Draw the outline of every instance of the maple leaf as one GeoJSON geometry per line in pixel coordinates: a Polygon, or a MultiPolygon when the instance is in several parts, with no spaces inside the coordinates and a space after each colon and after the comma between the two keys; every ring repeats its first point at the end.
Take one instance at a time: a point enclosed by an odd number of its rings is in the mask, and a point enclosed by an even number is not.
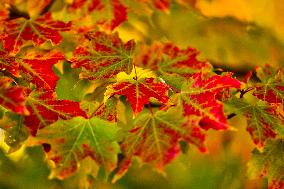
{"type": "Polygon", "coordinates": [[[129,73],[132,69],[132,59],[131,55],[134,48],[134,41],[128,41],[127,43],[123,43],[119,37],[117,33],[110,35],[106,34],[102,32],[95,32],[87,36],[90,40],[87,44],[77,47],[73,54],[73,56],[70,60],[72,68],[76,68],[83,67],[82,77],[92,79],[98,79],[109,78],[113,77],[120,72],[125,71],[129,73]]]}
{"type": "Polygon", "coordinates": [[[62,119],[70,119],[77,116],[87,117],[86,113],[80,109],[80,103],[67,100],[57,100],[54,91],[34,91],[29,94],[27,100],[27,107],[31,115],[25,117],[24,122],[26,126],[30,129],[34,136],[39,128],[45,127],[61,118],[62,119]]]}
{"type": "Polygon", "coordinates": [[[15,57],[11,55],[6,51],[0,51],[0,68],[2,71],[6,71],[18,78],[20,78],[36,85],[36,87],[50,90],[55,88],[58,78],[53,71],[52,66],[61,60],[64,60],[64,55],[60,52],[56,50],[47,51],[37,50],[35,49],[27,51],[20,55],[15,57]]]}
{"type": "Polygon", "coordinates": [[[254,142],[260,150],[263,148],[267,140],[275,138],[279,135],[279,136],[284,137],[284,126],[283,128],[284,120],[276,114],[277,108],[269,106],[270,105],[260,101],[255,104],[253,104],[244,99],[233,98],[226,103],[233,108],[235,113],[242,114],[247,117],[248,124],[247,126],[247,130],[250,134],[254,142]]]}
{"type": "Polygon", "coordinates": [[[120,163],[115,177],[113,181],[117,180],[117,179],[123,175],[128,168],[131,162],[133,157],[137,156],[141,159],[143,163],[149,163],[158,169],[162,170],[164,166],[172,161],[180,152],[179,141],[183,140],[184,141],[195,144],[199,143],[198,147],[200,147],[200,149],[204,149],[204,136],[197,131],[195,126],[192,127],[191,123],[189,123],[183,115],[182,107],[173,107],[166,111],[162,110],[158,111],[153,114],[150,112],[139,114],[134,121],[134,126],[127,133],[121,143],[121,148],[124,158],[120,163]]]}
{"type": "Polygon", "coordinates": [[[19,64],[19,68],[18,68],[21,72],[23,79],[34,84],[38,88],[46,89],[48,90],[52,90],[55,88],[58,78],[54,72],[52,68],[52,66],[61,60],[64,60],[64,55],[60,52],[55,50],[51,51],[38,51],[32,50],[34,51],[29,51],[24,53],[19,59],[18,64],[19,64]]]}
{"type": "Polygon", "coordinates": [[[152,98],[158,99],[157,100],[162,103],[167,103],[169,99],[167,94],[169,87],[168,85],[152,77],[152,73],[147,70],[141,70],[135,67],[130,75],[122,72],[118,76],[118,82],[114,84],[108,86],[105,95],[105,103],[112,95],[125,95],[127,99],[130,103],[132,107],[135,116],[136,114],[142,110],[145,104],[149,104],[149,99],[152,98]],[[135,68],[138,71],[135,72],[135,68]]]}
{"type": "Polygon", "coordinates": [[[184,109],[184,115],[189,117],[193,115],[199,117],[199,124],[203,129],[207,129],[212,128],[212,129],[221,130],[229,128],[226,117],[223,110],[223,106],[222,102],[218,98],[218,94],[225,90],[232,88],[238,89],[242,87],[242,83],[236,79],[232,78],[230,74],[224,75],[222,76],[218,75],[214,75],[206,78],[200,73],[198,73],[193,75],[192,79],[188,81],[184,84],[180,93],[173,97],[174,101],[183,105],[184,109]]]}
{"type": "Polygon", "coordinates": [[[268,179],[268,188],[271,189],[282,189],[284,186],[284,167],[283,163],[284,159],[284,141],[279,139],[279,140],[270,141],[266,144],[264,149],[262,153],[256,149],[252,152],[252,157],[248,164],[248,173],[249,177],[254,178],[259,177],[257,178],[267,177],[268,179]]]}
{"type": "Polygon", "coordinates": [[[253,95],[260,99],[269,103],[282,104],[280,105],[284,106],[284,87],[282,69],[276,70],[268,66],[264,67],[265,68],[257,67],[256,71],[258,77],[261,81],[261,83],[257,83],[254,85],[255,91],[254,89],[253,95]]]}
{"type": "Polygon", "coordinates": [[[81,117],[77,117],[69,120],[60,120],[47,127],[39,130],[36,138],[31,138],[30,144],[42,144],[45,146],[51,146],[46,148],[47,158],[55,163],[55,167],[52,171],[52,176],[63,179],[74,174],[79,167],[82,160],[87,157],[91,157],[94,163],[105,168],[109,172],[113,170],[116,166],[117,160],[117,154],[119,151],[119,146],[116,140],[116,134],[118,130],[114,123],[113,123],[94,117],[90,119],[85,119],[81,117]]]}
{"type": "Polygon", "coordinates": [[[6,112],[3,117],[4,118],[0,119],[0,128],[4,130],[4,142],[10,147],[9,149],[9,153],[13,152],[17,150],[21,147],[23,143],[28,137],[28,135],[29,135],[27,130],[23,123],[23,116],[15,114],[10,112],[6,112]]]}
{"type": "Polygon", "coordinates": [[[25,105],[26,101],[25,88],[17,86],[13,86],[12,83],[12,79],[7,77],[0,77],[0,105],[16,113],[25,115],[29,114],[29,113],[25,105]]]}
{"type": "Polygon", "coordinates": [[[59,21],[53,21],[51,17],[51,13],[48,13],[35,19],[18,18],[5,22],[3,31],[0,35],[0,37],[3,41],[3,47],[14,55],[18,53],[23,46],[29,41],[33,41],[34,45],[38,46],[47,41],[51,41],[55,46],[61,42],[62,38],[59,32],[69,31],[71,27],[71,22],[66,23],[59,21]]]}
{"type": "Polygon", "coordinates": [[[200,61],[197,57],[199,53],[196,49],[189,47],[185,49],[181,49],[175,45],[171,43],[155,43],[150,46],[141,45],[140,47],[141,49],[136,54],[134,58],[135,65],[145,68],[154,70],[158,72],[163,79],[166,79],[170,77],[176,78],[180,77],[187,78],[191,77],[193,74],[201,72],[204,73],[208,72],[212,72],[213,68],[211,64],[206,61],[200,61]]]}

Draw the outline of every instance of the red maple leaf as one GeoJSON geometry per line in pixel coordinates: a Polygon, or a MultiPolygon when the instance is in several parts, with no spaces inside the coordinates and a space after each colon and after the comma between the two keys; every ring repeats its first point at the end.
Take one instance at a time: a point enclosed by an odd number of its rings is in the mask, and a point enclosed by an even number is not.
{"type": "Polygon", "coordinates": [[[217,130],[224,129],[228,129],[227,119],[224,113],[223,108],[223,104],[219,100],[217,95],[224,90],[232,88],[241,88],[242,84],[241,82],[233,78],[229,75],[222,76],[216,75],[211,76],[207,79],[203,77],[201,73],[193,75],[193,80],[185,85],[182,90],[180,96],[182,100],[184,108],[184,112],[185,116],[190,116],[194,115],[200,118],[199,124],[202,128],[207,129],[212,128],[217,130]]]}
{"type": "Polygon", "coordinates": [[[133,82],[119,82],[109,86],[105,94],[106,98],[107,98],[116,94],[119,95],[125,95],[127,99],[130,103],[134,112],[135,115],[142,110],[145,104],[149,104],[149,99],[153,97],[162,103],[167,103],[169,99],[169,98],[167,94],[169,87],[168,85],[162,82],[158,82],[153,78],[146,78],[142,79],[136,80],[133,82]]]}
{"type": "Polygon", "coordinates": [[[47,41],[51,41],[55,46],[61,42],[62,38],[59,32],[69,31],[71,27],[71,22],[66,23],[59,21],[53,21],[51,17],[51,13],[48,13],[35,19],[18,18],[13,20],[10,20],[4,23],[4,30],[0,37],[3,41],[3,47],[7,50],[13,54],[17,54],[21,48],[23,46],[29,41],[31,41],[37,46],[47,41]]]}
{"type": "Polygon", "coordinates": [[[7,77],[0,77],[0,105],[1,105],[14,112],[17,113],[25,115],[29,114],[29,113],[25,105],[26,101],[25,88],[17,86],[13,86],[12,83],[12,79],[7,77]]]}
{"type": "Polygon", "coordinates": [[[141,67],[147,68],[148,69],[157,70],[163,73],[175,74],[179,74],[180,76],[189,77],[195,73],[202,72],[202,71],[207,72],[212,70],[212,65],[205,61],[200,61],[197,57],[199,53],[197,50],[189,47],[185,49],[182,49],[171,43],[167,43],[163,44],[159,43],[155,43],[150,46],[142,46],[141,49],[134,59],[135,64],[141,67]]]}
{"type": "Polygon", "coordinates": [[[0,51],[0,69],[7,71],[14,76],[35,84],[37,88],[41,88],[50,90],[55,88],[58,78],[52,70],[52,66],[61,60],[64,60],[64,55],[60,52],[55,50],[51,51],[44,51],[34,50],[32,51],[28,51],[21,55],[16,57],[12,56],[6,51],[0,51]]]}
{"type": "Polygon", "coordinates": [[[130,55],[132,54],[135,44],[133,40],[123,43],[119,37],[117,33],[110,35],[106,34],[102,32],[97,32],[86,35],[91,40],[85,44],[77,47],[73,54],[73,56],[70,60],[72,68],[76,68],[83,67],[81,76],[91,79],[98,79],[109,78],[113,77],[120,72],[125,71],[128,73],[132,70],[132,59],[130,55]]]}

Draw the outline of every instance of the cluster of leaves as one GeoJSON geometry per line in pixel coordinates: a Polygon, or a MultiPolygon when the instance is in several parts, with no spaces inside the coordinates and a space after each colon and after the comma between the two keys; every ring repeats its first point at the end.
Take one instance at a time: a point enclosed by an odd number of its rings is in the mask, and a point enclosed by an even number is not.
{"type": "MultiPolygon", "coordinates": [[[[233,98],[228,101],[228,106],[233,108],[235,113],[244,115],[247,119],[247,129],[257,147],[253,152],[252,158],[248,165],[249,169],[248,172],[251,177],[263,177],[267,176],[269,181],[269,188],[276,189],[284,187],[283,151],[284,149],[283,143],[284,131],[284,111],[283,113],[284,91],[283,74],[281,69],[274,69],[269,66],[265,66],[264,68],[257,67],[255,71],[256,72],[257,80],[251,82],[247,81],[246,89],[242,90],[239,98],[233,98]]],[[[247,79],[253,74],[249,73],[247,79]]]]}
{"type": "MultiPolygon", "coordinates": [[[[128,14],[140,14],[133,10],[138,7],[168,12],[169,0],[137,0],[129,2],[120,0],[75,0],[71,1],[41,0],[6,0],[0,6],[0,72],[0,127],[4,130],[6,143],[10,148],[10,153],[18,150],[23,144],[27,146],[42,145],[51,168],[51,178],[63,179],[76,174],[79,179],[90,182],[95,179],[100,171],[104,171],[113,182],[125,174],[134,158],[138,158],[142,163],[147,163],[161,171],[169,163],[182,152],[181,143],[194,145],[202,152],[206,152],[205,139],[207,129],[222,130],[230,129],[224,107],[224,102],[236,114],[244,114],[248,119],[248,130],[258,148],[265,151],[255,151],[253,159],[250,165],[254,176],[268,176],[271,188],[283,188],[283,165],[275,166],[275,162],[281,163],[284,157],[277,154],[278,150],[283,152],[283,91],[284,87],[281,69],[276,71],[269,67],[256,69],[259,82],[242,82],[234,78],[231,72],[217,72],[209,62],[197,60],[198,51],[190,47],[182,49],[170,42],[156,42],[152,44],[137,43],[133,40],[123,41],[114,29],[128,19],[128,14]],[[240,93],[240,98],[235,97],[240,93]]],[[[184,3],[182,0],[175,3],[184,3]]]]}

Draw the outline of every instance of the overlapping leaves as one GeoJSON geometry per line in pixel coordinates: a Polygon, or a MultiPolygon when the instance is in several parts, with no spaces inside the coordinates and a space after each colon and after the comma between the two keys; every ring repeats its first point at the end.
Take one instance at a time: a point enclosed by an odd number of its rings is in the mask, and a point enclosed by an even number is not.
{"type": "Polygon", "coordinates": [[[230,100],[228,104],[235,108],[236,113],[242,114],[246,116],[248,121],[247,129],[251,136],[254,142],[259,148],[263,148],[267,140],[273,138],[279,137],[283,137],[284,132],[283,121],[283,92],[282,88],[283,84],[282,79],[282,71],[280,70],[277,71],[271,67],[267,66],[264,68],[256,68],[258,78],[260,79],[260,82],[253,82],[248,85],[249,87],[246,91],[252,91],[252,95],[258,99],[251,98],[249,99],[245,98],[237,99],[235,98],[230,100]]]}
{"type": "Polygon", "coordinates": [[[127,131],[123,140],[121,143],[121,148],[124,158],[120,163],[115,178],[114,176],[114,181],[120,177],[126,172],[132,161],[133,157],[137,156],[141,159],[143,163],[149,163],[158,169],[163,170],[164,166],[173,160],[180,152],[180,148],[179,143],[181,140],[185,141],[189,143],[193,143],[198,140],[202,142],[203,136],[199,135],[190,124],[187,123],[186,119],[183,115],[182,107],[174,107],[167,110],[168,111],[162,110],[154,112],[156,113],[150,112],[142,113],[138,115],[135,119],[133,128],[127,131]]]}
{"type": "MultiPolygon", "coordinates": [[[[42,145],[46,153],[47,159],[53,161],[52,176],[61,179],[86,171],[83,181],[89,173],[96,178],[98,170],[104,169],[109,173],[114,170],[115,180],[122,176],[127,170],[134,158],[138,157],[141,161],[161,170],[181,152],[180,141],[197,146],[202,153],[207,150],[204,143],[207,129],[224,130],[230,128],[223,106],[223,100],[231,99],[231,91],[240,91],[242,100],[233,98],[229,103],[233,108],[234,113],[243,114],[248,118],[248,130],[257,146],[264,149],[264,152],[255,151],[253,159],[250,165],[254,177],[256,172],[268,176],[272,188],[283,187],[282,168],[280,162],[284,159],[275,153],[282,150],[283,128],[283,78],[281,70],[276,71],[268,67],[256,71],[261,82],[246,85],[250,88],[243,89],[244,84],[233,77],[231,73],[223,73],[219,75],[213,72],[213,67],[209,62],[199,60],[197,50],[190,47],[183,49],[169,42],[146,45],[140,44],[136,46],[133,40],[125,42],[113,30],[128,19],[127,11],[133,11],[133,7],[127,8],[124,0],[84,0],[62,1],[63,7],[57,4],[55,8],[51,5],[56,1],[44,0],[11,2],[4,6],[0,4],[0,39],[2,40],[0,54],[0,97],[1,113],[0,126],[5,132],[5,142],[11,147],[10,152],[19,149],[29,136],[29,145],[42,145]],[[262,102],[249,101],[243,98],[243,94],[252,89],[252,95],[262,102]],[[123,130],[120,137],[117,137],[119,129],[123,130]],[[271,162],[277,162],[280,166],[275,167],[271,162]],[[81,41],[67,40],[73,37],[81,41]],[[63,37],[66,44],[60,44],[63,37]],[[70,20],[75,22],[72,29],[70,20]],[[122,158],[118,162],[118,152],[122,158]],[[72,67],[66,67],[66,61],[72,67]]],[[[142,4],[148,7],[168,12],[170,4],[168,0],[141,1],[135,0],[134,5],[142,4]]]]}
{"type": "Polygon", "coordinates": [[[60,32],[69,31],[71,26],[71,22],[66,23],[59,21],[54,21],[51,16],[51,12],[44,15],[34,19],[31,18],[29,19],[21,17],[16,19],[11,20],[1,23],[1,27],[4,27],[3,31],[0,35],[0,37],[3,41],[3,47],[8,51],[14,55],[18,53],[22,47],[27,46],[29,41],[32,41],[34,45],[38,46],[42,44],[47,41],[49,41],[56,45],[60,43],[62,39],[60,32]]]}
{"type": "Polygon", "coordinates": [[[56,168],[53,169],[52,176],[62,179],[75,173],[79,167],[81,161],[87,157],[91,157],[94,163],[105,168],[109,172],[113,170],[116,166],[117,158],[117,154],[119,151],[119,147],[116,141],[116,135],[118,128],[112,123],[96,118],[86,119],[80,117],[65,121],[59,121],[39,131],[36,138],[33,138],[30,142],[34,144],[35,143],[43,144],[47,153],[47,158],[55,163],[56,168]]]}

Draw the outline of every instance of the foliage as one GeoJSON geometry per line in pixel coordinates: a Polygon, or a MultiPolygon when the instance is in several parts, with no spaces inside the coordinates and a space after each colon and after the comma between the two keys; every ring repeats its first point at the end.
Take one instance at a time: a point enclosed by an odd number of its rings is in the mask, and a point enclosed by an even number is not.
{"type": "MultiPolygon", "coordinates": [[[[166,29],[168,24],[184,10],[192,10],[187,15],[194,24],[185,25],[184,28],[194,28],[198,22],[203,23],[199,30],[207,30],[223,47],[227,48],[225,41],[220,41],[219,26],[238,32],[236,37],[245,38],[245,50],[240,50],[233,63],[242,61],[252,54],[251,62],[260,60],[264,57],[257,57],[250,46],[258,39],[262,39],[261,44],[272,44],[277,53],[283,49],[282,43],[272,43],[276,40],[261,28],[256,27],[250,34],[241,33],[247,25],[231,18],[230,24],[225,20],[199,18],[194,1],[143,0],[35,0],[5,0],[0,6],[0,127],[4,133],[4,141],[9,147],[9,153],[17,151],[23,146],[30,150],[29,155],[33,157],[33,146],[42,146],[50,171],[49,178],[54,180],[54,185],[58,184],[56,180],[73,180],[79,188],[91,188],[95,179],[102,178],[115,182],[122,178],[136,158],[140,164],[147,164],[161,172],[175,159],[185,152],[189,145],[196,146],[202,154],[208,151],[205,142],[208,130],[227,131],[234,129],[229,120],[234,116],[243,115],[247,121],[247,130],[256,146],[247,173],[252,177],[267,177],[269,189],[284,189],[283,147],[284,133],[284,86],[282,69],[267,65],[258,67],[254,71],[244,70],[249,73],[243,78],[236,78],[235,73],[216,68],[216,64],[232,62],[232,50],[228,49],[228,60],[213,56],[208,43],[190,41],[196,47],[200,47],[212,62],[200,59],[198,51],[166,29]],[[155,22],[157,27],[149,37],[131,39],[127,36],[121,37],[125,29],[136,21],[145,20],[151,28],[155,22]],[[163,33],[169,39],[160,38],[158,33],[163,33]]],[[[0,167],[4,161],[7,165],[21,171],[23,167],[17,167],[0,152],[0,167]]],[[[189,34],[197,40],[199,35],[196,28],[189,34]]],[[[274,58],[281,63],[283,55],[279,55],[274,58]]],[[[262,51],[268,54],[273,50],[264,48],[262,51]]],[[[225,38],[235,38],[227,33],[225,38]]],[[[46,177],[47,166],[43,170],[46,177]]],[[[224,65],[226,70],[231,65],[224,65]]],[[[231,64],[233,72],[235,67],[231,64]]]]}

